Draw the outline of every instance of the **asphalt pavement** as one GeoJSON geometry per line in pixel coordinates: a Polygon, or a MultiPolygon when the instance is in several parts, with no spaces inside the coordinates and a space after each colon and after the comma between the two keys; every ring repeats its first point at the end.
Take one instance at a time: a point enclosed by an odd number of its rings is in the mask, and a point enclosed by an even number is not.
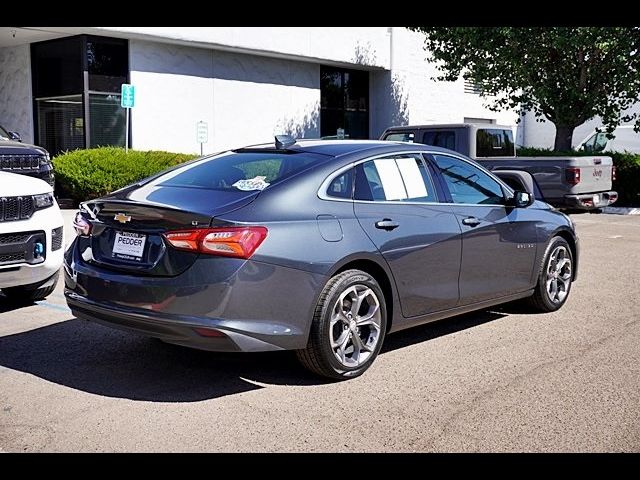
{"type": "Polygon", "coordinates": [[[640,256],[640,216],[573,214],[581,242],[582,252],[579,277],[564,308],[552,314],[530,314],[516,304],[473,313],[397,333],[387,338],[383,352],[365,376],[345,382],[329,383],[307,373],[289,352],[243,354],[223,354],[195,351],[75,319],[65,305],[61,284],[46,301],[17,309],[0,297],[0,452],[59,451],[107,452],[140,451],[274,452],[279,451],[330,452],[469,451],[473,452],[640,451],[640,256]]]}

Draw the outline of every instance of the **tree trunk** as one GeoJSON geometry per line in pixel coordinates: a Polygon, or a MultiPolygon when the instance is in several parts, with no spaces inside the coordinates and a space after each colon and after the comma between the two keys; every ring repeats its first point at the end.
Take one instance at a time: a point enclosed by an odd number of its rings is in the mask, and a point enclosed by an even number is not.
{"type": "Polygon", "coordinates": [[[566,151],[571,150],[572,144],[572,140],[573,134],[575,127],[573,126],[556,125],[556,133],[554,145],[554,151],[566,151]]]}

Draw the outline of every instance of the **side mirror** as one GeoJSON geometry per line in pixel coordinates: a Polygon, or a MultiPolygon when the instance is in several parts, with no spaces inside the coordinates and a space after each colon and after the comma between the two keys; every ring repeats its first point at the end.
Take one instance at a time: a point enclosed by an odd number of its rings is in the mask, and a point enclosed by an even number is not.
{"type": "Polygon", "coordinates": [[[18,132],[12,131],[14,132],[8,132],[11,140],[22,142],[22,140],[20,135],[18,132]]]}
{"type": "Polygon", "coordinates": [[[521,191],[515,191],[513,199],[513,203],[516,208],[525,208],[529,206],[533,203],[533,199],[532,195],[527,192],[521,191]]]}

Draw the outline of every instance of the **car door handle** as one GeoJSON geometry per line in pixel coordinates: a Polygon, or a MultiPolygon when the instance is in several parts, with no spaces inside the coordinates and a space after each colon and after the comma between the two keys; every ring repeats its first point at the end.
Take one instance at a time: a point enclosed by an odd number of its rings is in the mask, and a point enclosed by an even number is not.
{"type": "Polygon", "coordinates": [[[465,226],[466,225],[474,227],[480,224],[481,223],[480,220],[475,217],[468,217],[464,219],[463,218],[462,222],[465,226]]]}
{"type": "Polygon", "coordinates": [[[385,230],[389,231],[394,229],[398,227],[400,225],[390,219],[386,218],[384,219],[376,222],[375,225],[376,228],[385,230]]]}

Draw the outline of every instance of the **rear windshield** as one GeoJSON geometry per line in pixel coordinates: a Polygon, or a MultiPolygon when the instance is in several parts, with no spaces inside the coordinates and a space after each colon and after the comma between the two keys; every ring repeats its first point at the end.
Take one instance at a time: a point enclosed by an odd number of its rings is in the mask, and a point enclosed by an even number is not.
{"type": "Polygon", "coordinates": [[[170,172],[157,179],[155,183],[160,186],[186,187],[230,191],[258,191],[279,182],[312,165],[325,161],[330,157],[306,153],[252,153],[244,152],[240,153],[230,152],[218,156],[194,163],[170,172]]]}

